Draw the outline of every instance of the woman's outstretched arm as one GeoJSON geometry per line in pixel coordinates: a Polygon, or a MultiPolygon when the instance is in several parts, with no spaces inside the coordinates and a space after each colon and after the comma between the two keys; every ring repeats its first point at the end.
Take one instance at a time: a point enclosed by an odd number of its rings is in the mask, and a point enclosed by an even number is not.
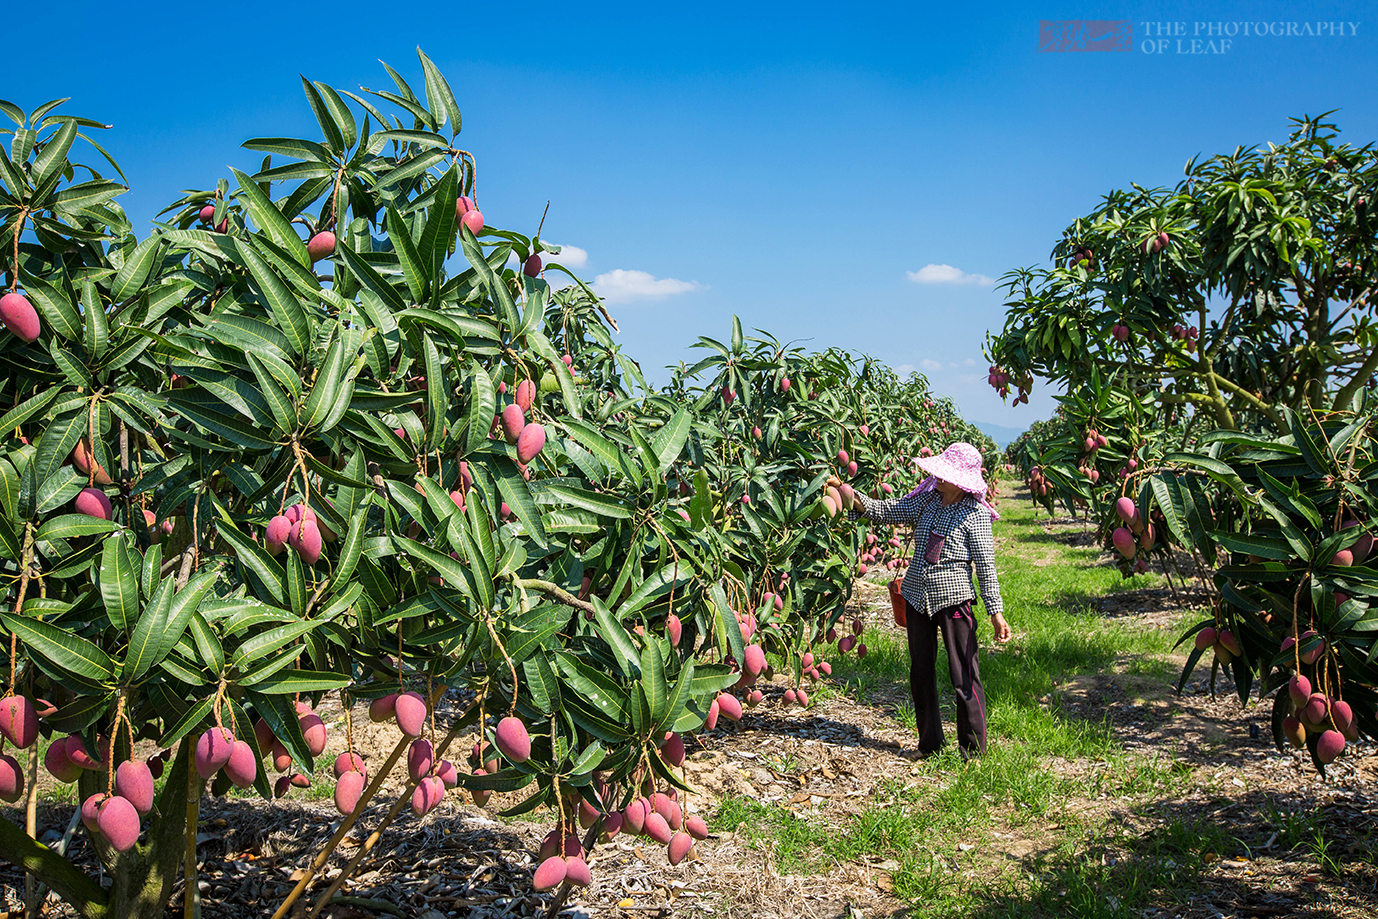
{"type": "Polygon", "coordinates": [[[864,516],[878,523],[890,525],[916,523],[925,504],[934,497],[936,493],[931,492],[902,496],[886,500],[878,500],[872,499],[858,492],[856,496],[862,508],[849,514],[849,520],[864,516]]]}

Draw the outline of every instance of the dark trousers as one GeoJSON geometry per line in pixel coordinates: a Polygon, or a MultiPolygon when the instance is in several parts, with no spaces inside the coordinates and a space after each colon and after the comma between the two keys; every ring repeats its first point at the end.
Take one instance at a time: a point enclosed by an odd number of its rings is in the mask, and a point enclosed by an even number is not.
{"type": "Polygon", "coordinates": [[[931,618],[909,604],[907,611],[907,632],[911,664],[910,681],[919,738],[919,751],[922,756],[937,752],[944,743],[936,673],[937,635],[940,630],[947,654],[950,673],[956,696],[956,720],[959,748],[965,753],[984,753],[986,748],[985,699],[979,673],[977,625],[970,602],[936,611],[931,618]]]}

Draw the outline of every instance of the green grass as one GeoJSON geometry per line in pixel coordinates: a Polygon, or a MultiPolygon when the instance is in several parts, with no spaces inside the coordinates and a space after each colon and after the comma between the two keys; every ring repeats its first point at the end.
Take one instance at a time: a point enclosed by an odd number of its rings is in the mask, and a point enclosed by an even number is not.
{"type": "MultiPolygon", "coordinates": [[[[1078,679],[1113,672],[1170,683],[1177,671],[1165,658],[1192,615],[1164,630],[1150,630],[1107,617],[1098,610],[1101,596],[1164,583],[1158,575],[1140,575],[1125,581],[1115,568],[1099,563],[1100,550],[1049,537],[1028,501],[1006,501],[995,531],[1002,541],[997,563],[1007,618],[1016,636],[1007,646],[994,646],[984,615],[981,669],[987,696],[989,745],[986,756],[963,763],[950,736],[943,752],[879,787],[874,806],[839,822],[826,814],[807,816],[745,798],[724,799],[713,824],[725,831],[739,830],[749,842],[769,854],[781,873],[815,873],[862,858],[893,860],[894,893],[923,916],[1043,916],[1130,917],[1146,902],[1170,900],[1202,870],[1202,854],[1213,846],[1216,854],[1240,848],[1217,827],[1169,818],[1153,832],[1138,836],[1117,824],[1080,820],[1064,806],[1071,797],[1135,800],[1180,790],[1192,770],[1176,760],[1129,756],[1120,749],[1108,722],[1069,715],[1057,706],[1057,689],[1078,679]],[[989,848],[996,828],[1037,838],[1041,849],[1018,872],[986,860],[983,871],[969,870],[989,848]],[[1095,764],[1073,780],[1047,767],[1051,757],[1095,764]]],[[[896,630],[871,628],[864,635],[868,656],[833,655],[833,680],[819,696],[846,695],[864,704],[905,697],[892,711],[897,723],[913,731],[915,714],[907,699],[909,658],[905,636],[896,630]]],[[[939,675],[949,721],[952,713],[946,663],[940,654],[939,675]]],[[[1296,827],[1299,846],[1317,838],[1312,827],[1296,827]]]]}

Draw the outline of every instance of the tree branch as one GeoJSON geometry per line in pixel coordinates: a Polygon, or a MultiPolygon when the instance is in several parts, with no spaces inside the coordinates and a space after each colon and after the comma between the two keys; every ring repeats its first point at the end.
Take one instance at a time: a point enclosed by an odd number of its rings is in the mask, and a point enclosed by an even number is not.
{"type": "Polygon", "coordinates": [[[1347,410],[1358,393],[1378,369],[1378,348],[1375,348],[1360,367],[1356,370],[1350,380],[1337,394],[1331,407],[1337,411],[1347,410]]]}
{"type": "Polygon", "coordinates": [[[1217,386],[1221,387],[1245,400],[1254,409],[1264,414],[1275,424],[1280,428],[1284,427],[1281,416],[1277,413],[1276,408],[1263,401],[1259,396],[1235,383],[1224,376],[1217,374],[1212,370],[1211,374],[1217,386]]]}
{"type": "Polygon", "coordinates": [[[108,915],[108,896],[105,890],[65,858],[27,835],[22,829],[6,819],[0,818],[0,847],[4,848],[6,860],[24,868],[57,893],[87,919],[105,919],[108,915]]]}
{"type": "Polygon", "coordinates": [[[552,582],[535,579],[518,579],[517,583],[526,589],[539,591],[564,604],[589,613],[595,612],[593,605],[570,594],[552,582]]]}

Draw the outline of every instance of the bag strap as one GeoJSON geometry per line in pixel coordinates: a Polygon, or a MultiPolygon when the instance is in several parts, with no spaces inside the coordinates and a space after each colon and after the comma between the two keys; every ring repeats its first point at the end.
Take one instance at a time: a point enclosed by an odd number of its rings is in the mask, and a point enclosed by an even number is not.
{"type": "MultiPolygon", "coordinates": [[[[911,547],[910,557],[912,561],[916,554],[917,526],[917,519],[911,528],[911,533],[908,541],[911,547]]],[[[935,497],[940,497],[935,490],[928,497],[920,508],[919,513],[920,517],[925,512],[935,497]]]]}

